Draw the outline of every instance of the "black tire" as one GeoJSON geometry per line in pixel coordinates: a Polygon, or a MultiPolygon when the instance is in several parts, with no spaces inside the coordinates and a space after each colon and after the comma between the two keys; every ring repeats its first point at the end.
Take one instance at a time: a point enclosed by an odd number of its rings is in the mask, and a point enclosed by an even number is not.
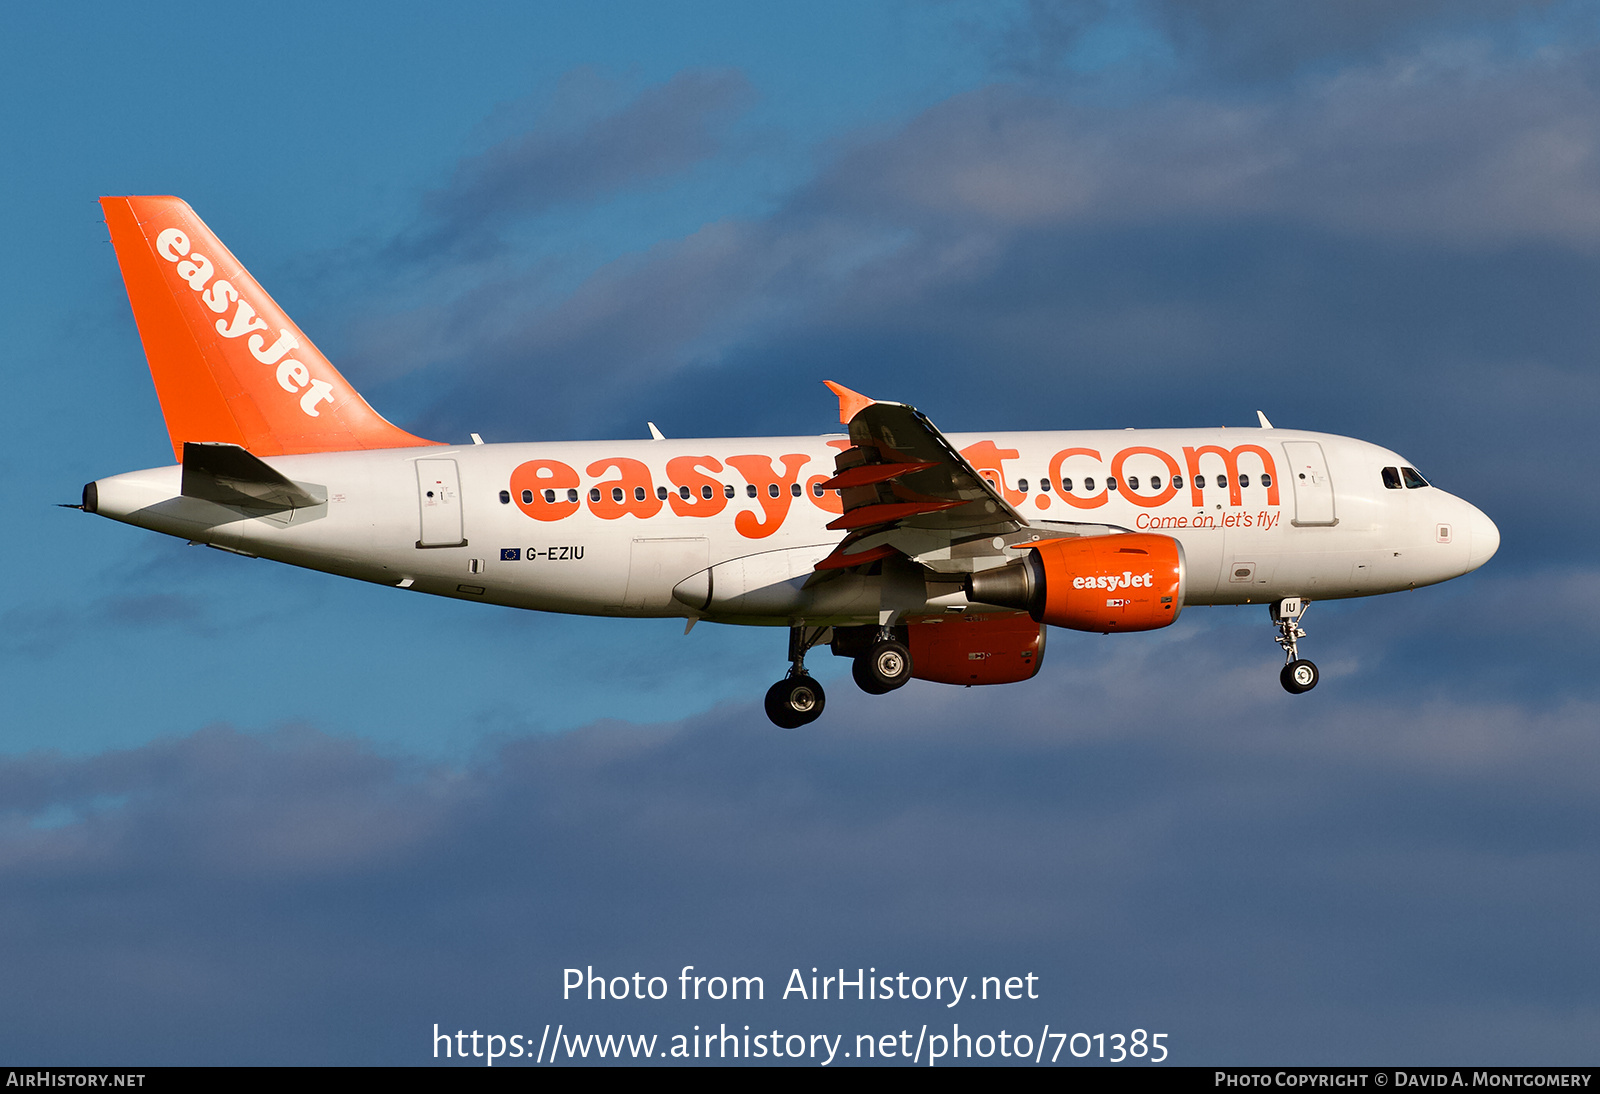
{"type": "Polygon", "coordinates": [[[852,666],[852,677],[859,688],[866,693],[876,695],[885,694],[889,689],[883,686],[879,680],[871,674],[866,655],[853,659],[852,666]]]}
{"type": "Polygon", "coordinates": [[[785,678],[772,686],[765,696],[765,710],[770,720],[779,728],[795,729],[815,721],[822,713],[826,703],[825,692],[821,685],[808,675],[785,678]]]}
{"type": "Polygon", "coordinates": [[[1315,687],[1320,678],[1319,671],[1312,661],[1301,659],[1286,664],[1280,674],[1280,681],[1285,690],[1293,694],[1300,694],[1309,691],[1315,687]]]}
{"type": "Polygon", "coordinates": [[[909,651],[903,643],[891,640],[876,643],[863,655],[854,660],[852,674],[859,687],[870,694],[883,694],[901,687],[912,678],[912,664],[909,651]]]}

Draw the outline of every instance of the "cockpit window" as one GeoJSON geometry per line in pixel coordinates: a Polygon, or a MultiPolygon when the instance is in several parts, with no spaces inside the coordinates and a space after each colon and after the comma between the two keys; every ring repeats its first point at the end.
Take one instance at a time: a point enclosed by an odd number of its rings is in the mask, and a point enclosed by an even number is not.
{"type": "Polygon", "coordinates": [[[1402,488],[1402,483],[1398,469],[1394,467],[1384,467],[1382,470],[1382,479],[1384,487],[1388,489],[1398,490],[1402,488]]]}
{"type": "Polygon", "coordinates": [[[1414,468],[1402,466],[1401,470],[1406,488],[1411,489],[1426,487],[1430,485],[1414,468]]]}

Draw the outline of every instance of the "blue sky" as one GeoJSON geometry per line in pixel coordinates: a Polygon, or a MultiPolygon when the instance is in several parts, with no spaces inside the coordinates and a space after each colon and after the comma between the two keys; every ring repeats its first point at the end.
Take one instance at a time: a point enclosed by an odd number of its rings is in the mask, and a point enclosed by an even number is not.
{"type": "MultiPolygon", "coordinates": [[[[1595,493],[1589,473],[1600,323],[1600,15],[1591,3],[1330,3],[1289,18],[1277,3],[654,5],[275,6],[271,12],[75,5],[6,12],[0,103],[6,247],[0,273],[11,519],[0,599],[0,944],[17,990],[2,1000],[5,1057],[34,1063],[424,1062],[430,1025],[516,1032],[556,1022],[627,1031],[752,1020],[748,1008],[560,1002],[567,964],[670,973],[686,962],[779,980],[797,966],[1041,974],[1045,999],[995,1010],[996,1025],[1167,1029],[1177,1063],[1572,1062],[1593,1056],[1596,877],[1595,493]],[[1254,610],[1195,609],[1169,631],[1117,640],[1054,631],[1040,678],[1011,688],[859,694],[829,657],[812,666],[832,688],[826,720],[798,735],[771,730],[758,699],[783,668],[782,633],[476,609],[207,551],[60,508],[88,479],[165,462],[171,453],[95,198],[171,192],[188,200],[382,413],[429,437],[521,440],[643,436],[647,418],[674,436],[825,432],[835,424],[823,377],[922,407],[946,430],[1251,424],[1259,407],[1279,425],[1356,435],[1394,448],[1496,519],[1504,546],[1482,572],[1418,593],[1314,607],[1306,622],[1324,682],[1299,700],[1278,690],[1270,629],[1254,610]]],[[[767,1002],[759,1022],[852,1032],[933,1020],[922,1006],[814,1010],[767,1002]]]]}

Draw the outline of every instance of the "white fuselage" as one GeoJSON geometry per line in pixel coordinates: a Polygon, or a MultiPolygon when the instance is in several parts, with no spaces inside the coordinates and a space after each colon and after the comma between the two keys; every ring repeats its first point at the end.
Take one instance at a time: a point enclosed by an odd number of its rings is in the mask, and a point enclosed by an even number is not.
{"type": "MultiPolygon", "coordinates": [[[[844,537],[824,526],[841,512],[837,495],[820,489],[846,440],[837,436],[504,444],[340,452],[270,458],[271,467],[329,500],[308,508],[262,515],[181,495],[178,465],[99,479],[96,512],[118,520],[245,554],[437,595],[554,612],[623,616],[699,616],[718,621],[777,625],[876,622],[881,598],[876,578],[852,572],[817,582],[812,570],[844,537]],[[715,599],[690,606],[673,588],[709,569],[715,599]]],[[[1264,603],[1295,595],[1313,600],[1369,595],[1436,583],[1475,569],[1494,553],[1500,537],[1492,522],[1474,506],[1434,487],[1388,489],[1380,473],[1407,462],[1390,450],[1349,438],[1275,428],[952,434],[948,438],[1024,517],[1048,530],[1057,521],[1165,533],[1184,545],[1188,604],[1264,603]]],[[[934,558],[927,594],[929,612],[969,608],[960,589],[961,563],[934,558]]]]}

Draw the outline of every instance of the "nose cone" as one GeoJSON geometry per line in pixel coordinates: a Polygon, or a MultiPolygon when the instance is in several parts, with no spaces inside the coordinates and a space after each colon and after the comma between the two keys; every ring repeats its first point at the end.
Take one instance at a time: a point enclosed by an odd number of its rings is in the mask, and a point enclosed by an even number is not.
{"type": "Polygon", "coordinates": [[[1477,570],[1496,553],[1500,543],[1500,534],[1498,528],[1489,517],[1473,506],[1468,523],[1470,540],[1468,571],[1477,570]]]}

